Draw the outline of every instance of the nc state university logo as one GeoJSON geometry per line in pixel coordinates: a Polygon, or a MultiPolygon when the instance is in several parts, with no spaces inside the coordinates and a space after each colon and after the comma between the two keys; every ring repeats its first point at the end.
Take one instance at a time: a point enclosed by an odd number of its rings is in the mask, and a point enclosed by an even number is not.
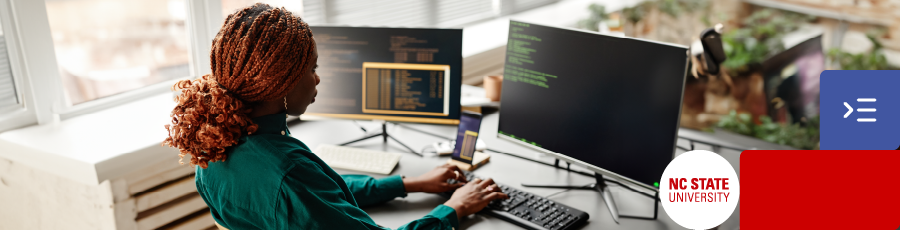
{"type": "Polygon", "coordinates": [[[733,212],[738,202],[740,194],[740,184],[733,168],[730,163],[716,153],[703,150],[694,150],[680,155],[670,162],[663,174],[660,186],[660,197],[664,210],[677,224],[690,229],[709,229],[717,226],[724,222],[733,212]]]}

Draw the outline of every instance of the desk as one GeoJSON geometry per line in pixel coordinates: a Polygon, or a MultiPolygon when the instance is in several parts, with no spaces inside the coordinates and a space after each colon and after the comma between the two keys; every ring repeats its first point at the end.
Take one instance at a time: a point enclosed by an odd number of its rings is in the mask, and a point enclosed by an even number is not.
{"type": "MultiPolygon", "coordinates": [[[[492,178],[498,182],[545,197],[563,190],[557,189],[523,188],[520,183],[583,185],[593,183],[593,178],[574,173],[570,173],[563,169],[557,169],[503,154],[492,153],[491,162],[474,171],[479,176],[492,178]]],[[[568,191],[551,196],[550,199],[587,212],[590,216],[588,223],[581,229],[684,229],[672,221],[661,207],[656,221],[620,218],[620,224],[616,224],[611,217],[599,193],[592,191],[568,191]]],[[[395,228],[425,215],[438,205],[444,203],[446,199],[434,194],[414,193],[403,199],[396,199],[385,204],[362,208],[378,223],[386,227],[395,228]]],[[[313,149],[320,144],[336,144],[364,136],[365,134],[355,122],[344,120],[318,120],[288,123],[293,136],[301,140],[313,149]]],[[[414,176],[422,174],[447,161],[448,157],[422,157],[409,153],[400,145],[390,142],[384,144],[379,137],[352,144],[352,147],[404,153],[397,168],[391,174],[414,176]]],[[[455,136],[456,126],[414,124],[392,125],[388,124],[389,133],[415,150],[420,150],[429,145],[442,139],[414,131],[406,127],[411,127],[450,138],[455,136]]],[[[536,157],[538,153],[525,147],[496,138],[498,113],[486,115],[482,121],[481,136],[491,149],[513,153],[528,157],[536,157]]],[[[646,197],[630,192],[611,183],[611,188],[621,214],[626,215],[653,216],[653,201],[646,197]]],[[[521,229],[514,225],[496,218],[484,215],[474,215],[459,221],[462,229],[521,229]]],[[[738,229],[738,213],[736,209],[734,215],[719,229],[738,229]]],[[[366,125],[367,122],[358,122],[369,128],[369,133],[377,132],[377,125],[366,125]]],[[[335,169],[340,174],[362,174],[358,172],[335,169]]],[[[739,155],[735,154],[728,160],[736,164],[739,155]]],[[[545,157],[539,159],[552,164],[552,158],[545,157]]],[[[383,175],[369,174],[375,177],[383,177],[383,175]]],[[[584,170],[573,165],[572,169],[584,170]]]]}

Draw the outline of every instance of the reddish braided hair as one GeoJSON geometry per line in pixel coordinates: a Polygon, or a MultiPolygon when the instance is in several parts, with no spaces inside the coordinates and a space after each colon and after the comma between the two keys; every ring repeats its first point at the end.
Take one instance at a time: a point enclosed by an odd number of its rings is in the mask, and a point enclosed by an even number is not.
{"type": "Polygon", "coordinates": [[[190,155],[190,164],[206,168],[209,162],[224,161],[226,148],[235,145],[243,134],[253,134],[258,128],[247,115],[251,110],[251,105],[257,102],[277,100],[286,96],[309,69],[315,47],[308,25],[299,18],[283,8],[274,8],[264,3],[258,3],[229,15],[213,41],[210,57],[212,74],[193,80],[182,80],[173,85],[173,90],[182,90],[176,98],[177,105],[172,112],[172,124],[165,126],[169,133],[163,144],[180,149],[181,164],[186,155],[190,155]]]}

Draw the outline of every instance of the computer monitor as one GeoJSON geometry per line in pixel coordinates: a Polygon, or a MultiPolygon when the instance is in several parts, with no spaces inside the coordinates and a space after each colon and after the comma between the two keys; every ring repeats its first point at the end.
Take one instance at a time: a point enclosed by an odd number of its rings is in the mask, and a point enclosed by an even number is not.
{"type": "Polygon", "coordinates": [[[498,127],[498,137],[528,146],[568,162],[585,167],[600,174],[656,191],[663,172],[674,155],[688,59],[687,47],[632,38],[608,36],[586,31],[551,27],[511,20],[510,25],[498,127]]]}
{"type": "Polygon", "coordinates": [[[319,56],[317,72],[321,80],[318,89],[317,102],[309,106],[306,114],[339,118],[377,120],[404,122],[448,124],[459,124],[462,62],[462,29],[452,29],[390,28],[311,26],[317,46],[319,56]]]}

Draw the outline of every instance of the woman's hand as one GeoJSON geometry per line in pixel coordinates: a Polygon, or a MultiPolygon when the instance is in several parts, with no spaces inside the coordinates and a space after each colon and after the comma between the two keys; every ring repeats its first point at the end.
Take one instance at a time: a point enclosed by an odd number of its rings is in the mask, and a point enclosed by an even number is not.
{"type": "Polygon", "coordinates": [[[455,209],[459,219],[479,211],[486,207],[490,201],[497,199],[505,199],[509,198],[507,194],[502,193],[498,186],[494,183],[492,179],[483,180],[479,179],[475,179],[455,191],[449,201],[443,204],[455,209]]]}
{"type": "Polygon", "coordinates": [[[418,177],[408,177],[403,179],[403,181],[406,192],[418,192],[439,193],[449,191],[461,187],[467,182],[462,172],[457,166],[453,165],[445,164],[434,169],[418,177]],[[460,182],[453,184],[447,183],[447,179],[455,179],[460,182]]]}

